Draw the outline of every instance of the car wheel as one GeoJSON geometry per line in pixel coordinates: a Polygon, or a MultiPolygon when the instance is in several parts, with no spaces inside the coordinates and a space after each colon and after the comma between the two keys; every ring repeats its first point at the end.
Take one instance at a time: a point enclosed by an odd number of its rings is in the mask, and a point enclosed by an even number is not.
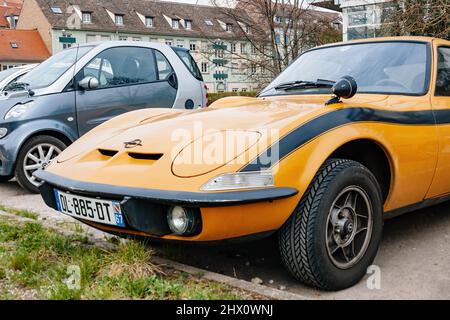
{"type": "Polygon", "coordinates": [[[339,290],[350,287],[361,280],[374,260],[381,240],[383,224],[382,198],[380,188],[376,179],[370,171],[359,163],[348,160],[333,159],[327,161],[319,170],[293,214],[279,232],[279,244],[283,263],[295,278],[308,285],[324,290],[339,290]]]}
{"type": "Polygon", "coordinates": [[[67,147],[64,143],[58,139],[51,136],[38,136],[32,138],[24,144],[19,153],[16,165],[15,175],[17,180],[21,187],[33,193],[38,193],[38,187],[40,186],[41,182],[34,177],[33,173],[38,170],[46,168],[56,156],[57,156],[67,147]]]}
{"type": "Polygon", "coordinates": [[[0,176],[0,183],[3,183],[8,182],[15,176],[11,175],[8,175],[10,176],[0,176]]]}

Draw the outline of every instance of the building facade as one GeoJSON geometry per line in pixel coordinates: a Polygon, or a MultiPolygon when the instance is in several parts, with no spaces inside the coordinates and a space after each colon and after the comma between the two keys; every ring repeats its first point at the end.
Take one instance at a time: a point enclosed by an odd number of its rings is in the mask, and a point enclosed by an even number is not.
{"type": "Polygon", "coordinates": [[[228,91],[241,92],[258,90],[257,73],[261,71],[248,63],[244,56],[256,54],[247,38],[251,35],[252,20],[243,12],[239,11],[233,16],[239,16],[238,24],[220,9],[216,7],[157,1],[123,0],[75,0],[70,2],[54,0],[25,0],[17,29],[37,29],[50,52],[54,54],[74,45],[99,41],[122,40],[159,42],[174,46],[189,48],[203,75],[209,92],[224,92],[228,91]]]}
{"type": "Polygon", "coordinates": [[[390,0],[331,0],[326,1],[322,0],[310,0],[309,2],[317,5],[342,11],[343,23],[343,40],[345,41],[358,39],[378,37],[383,36],[382,26],[387,20],[394,7],[390,0]]]}
{"type": "Polygon", "coordinates": [[[39,63],[50,57],[50,54],[45,45],[39,33],[35,30],[22,30],[0,29],[0,71],[27,64],[39,63]]]}

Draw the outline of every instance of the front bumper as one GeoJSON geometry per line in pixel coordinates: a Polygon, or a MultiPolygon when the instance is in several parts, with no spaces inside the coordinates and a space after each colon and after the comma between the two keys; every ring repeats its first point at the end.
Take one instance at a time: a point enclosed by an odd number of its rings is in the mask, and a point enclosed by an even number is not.
{"type": "Polygon", "coordinates": [[[33,175],[44,182],[40,189],[41,195],[48,206],[56,209],[57,205],[54,196],[54,188],[75,194],[121,201],[123,213],[128,226],[134,230],[159,237],[171,234],[167,222],[166,213],[168,208],[175,205],[199,209],[215,207],[224,207],[264,202],[269,202],[290,197],[297,195],[298,190],[291,188],[267,188],[263,189],[208,193],[160,190],[147,189],[128,187],[109,185],[78,181],[66,178],[41,170],[33,175]]]}

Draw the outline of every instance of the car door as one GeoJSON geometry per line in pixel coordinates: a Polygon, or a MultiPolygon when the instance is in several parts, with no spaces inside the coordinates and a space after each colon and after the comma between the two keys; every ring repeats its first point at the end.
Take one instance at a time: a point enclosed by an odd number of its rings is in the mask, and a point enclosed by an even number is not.
{"type": "Polygon", "coordinates": [[[435,52],[436,62],[434,66],[434,84],[432,100],[432,105],[437,123],[437,127],[439,139],[439,149],[438,162],[434,179],[427,197],[430,198],[450,194],[450,47],[447,42],[439,40],[435,42],[435,52]]]}
{"type": "Polygon", "coordinates": [[[172,67],[162,53],[154,49],[139,47],[114,47],[105,50],[92,59],[76,76],[75,80],[77,84],[87,77],[94,77],[97,81],[96,85],[89,89],[77,85],[76,100],[78,130],[80,136],[102,123],[118,115],[138,109],[149,108],[172,108],[177,94],[177,86],[172,67]]]}

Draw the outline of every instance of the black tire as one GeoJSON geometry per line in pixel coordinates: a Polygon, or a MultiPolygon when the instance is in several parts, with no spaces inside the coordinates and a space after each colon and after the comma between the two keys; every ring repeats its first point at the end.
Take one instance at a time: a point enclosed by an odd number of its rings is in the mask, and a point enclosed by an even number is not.
{"type": "Polygon", "coordinates": [[[15,175],[11,175],[9,176],[0,176],[0,183],[5,183],[10,181],[14,176],[15,175]]]}
{"type": "MultiPolygon", "coordinates": [[[[24,161],[28,161],[26,160],[27,154],[31,151],[36,147],[40,145],[51,145],[57,148],[61,152],[67,147],[65,143],[58,139],[51,136],[43,135],[34,137],[29,140],[24,144],[19,153],[16,164],[15,172],[15,176],[20,186],[28,191],[32,193],[39,193],[38,187],[30,181],[24,168],[24,161]]],[[[44,168],[45,166],[41,167],[44,168]]]]}
{"type": "MultiPolygon", "coordinates": [[[[359,282],[365,275],[369,266],[373,263],[381,241],[383,225],[383,203],[380,188],[376,179],[370,171],[359,163],[349,160],[331,159],[324,164],[314,178],[293,214],[279,232],[279,245],[283,262],[286,267],[295,278],[304,283],[322,290],[334,291],[347,288],[359,282]],[[355,201],[355,213],[357,206],[372,209],[371,219],[356,218],[356,224],[360,224],[360,237],[358,243],[362,243],[359,260],[356,254],[350,268],[341,268],[331,252],[329,243],[334,243],[325,239],[335,239],[334,235],[341,229],[330,227],[333,217],[342,217],[341,209],[337,210],[338,214],[331,210],[339,207],[336,201],[349,188],[364,191],[362,198],[363,207],[355,201]],[[364,233],[363,222],[369,224],[372,219],[371,232],[364,233]],[[360,240],[362,236],[365,240],[360,240]]],[[[347,249],[338,248],[335,254],[339,254],[339,250],[343,251],[343,257],[347,258],[346,253],[347,249]]],[[[352,237],[353,231],[347,231],[352,233],[344,236],[352,237]]],[[[352,224],[351,230],[359,227],[352,224]]],[[[348,201],[346,197],[344,207],[348,201]]]]}

